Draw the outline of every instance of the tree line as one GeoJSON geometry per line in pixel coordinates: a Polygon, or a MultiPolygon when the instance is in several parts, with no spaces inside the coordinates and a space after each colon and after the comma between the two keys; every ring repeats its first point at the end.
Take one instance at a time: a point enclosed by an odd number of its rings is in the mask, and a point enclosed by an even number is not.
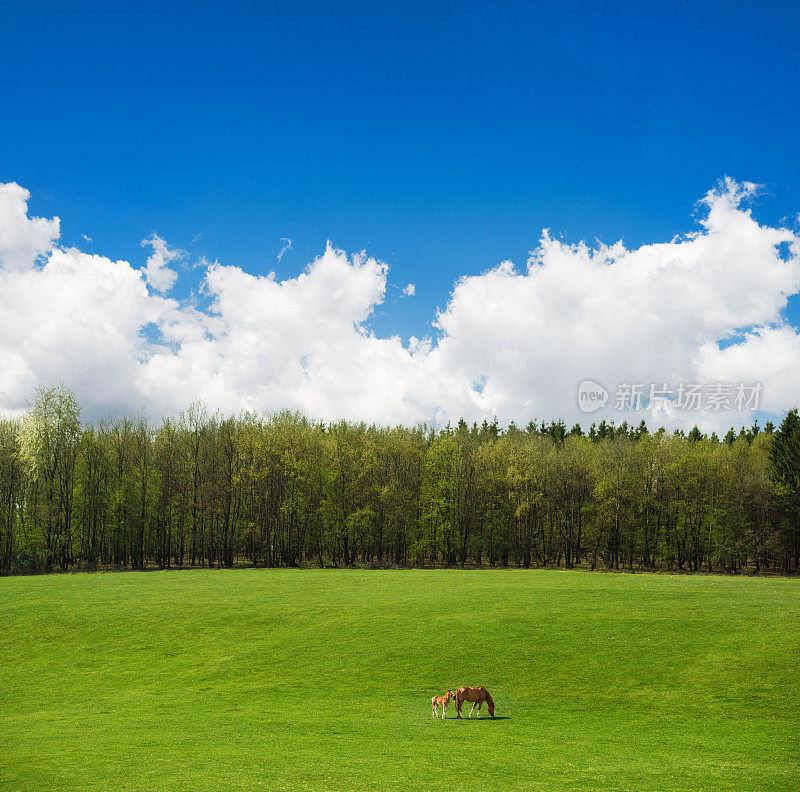
{"type": "Polygon", "coordinates": [[[80,404],[64,385],[38,388],[31,408],[19,419],[0,419],[0,569],[3,573],[107,568],[277,566],[574,566],[615,569],[797,573],[800,560],[800,423],[797,410],[789,411],[779,428],[752,426],[719,438],[694,429],[687,434],[602,422],[587,431],[555,422],[500,428],[497,422],[436,428],[427,425],[387,427],[348,422],[322,423],[288,411],[269,416],[211,414],[200,402],[153,427],[141,414],[82,424],[80,404]]]}

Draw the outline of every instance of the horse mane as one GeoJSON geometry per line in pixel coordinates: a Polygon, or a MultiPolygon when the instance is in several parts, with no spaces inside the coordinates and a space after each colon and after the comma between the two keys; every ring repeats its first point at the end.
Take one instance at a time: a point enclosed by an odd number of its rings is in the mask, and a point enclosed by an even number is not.
{"type": "Polygon", "coordinates": [[[488,691],[484,687],[484,689],[486,696],[486,700],[487,704],[494,706],[494,703],[492,698],[488,691]]]}

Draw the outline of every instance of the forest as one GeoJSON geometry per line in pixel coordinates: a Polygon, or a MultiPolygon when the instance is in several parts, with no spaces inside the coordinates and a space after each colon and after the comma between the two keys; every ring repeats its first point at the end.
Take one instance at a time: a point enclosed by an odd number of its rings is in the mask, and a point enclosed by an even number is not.
{"type": "Polygon", "coordinates": [[[800,417],[791,409],[778,427],[753,425],[720,438],[694,429],[684,434],[602,422],[586,430],[555,422],[500,428],[497,423],[384,427],[343,421],[325,424],[288,411],[269,416],[213,414],[199,401],[178,416],[153,425],[142,415],[122,415],[95,422],[82,422],[79,402],[67,386],[40,386],[24,416],[0,419],[0,573],[188,567],[277,566],[498,566],[794,574],[800,561],[800,417]]]}

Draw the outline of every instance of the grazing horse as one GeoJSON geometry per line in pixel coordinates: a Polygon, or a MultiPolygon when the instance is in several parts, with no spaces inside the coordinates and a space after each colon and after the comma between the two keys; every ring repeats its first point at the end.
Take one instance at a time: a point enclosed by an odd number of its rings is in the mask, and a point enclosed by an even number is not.
{"type": "Polygon", "coordinates": [[[440,705],[442,708],[442,713],[441,717],[445,719],[448,703],[451,698],[455,698],[455,694],[449,688],[444,696],[436,696],[432,697],[432,716],[437,718],[437,709],[440,705]]]}
{"type": "Polygon", "coordinates": [[[486,702],[490,717],[494,717],[494,703],[492,698],[484,686],[476,687],[471,687],[463,686],[458,689],[455,694],[457,713],[457,718],[461,718],[461,708],[464,702],[472,702],[473,704],[468,717],[470,718],[477,705],[478,713],[477,717],[480,718],[480,710],[482,702],[486,702]]]}

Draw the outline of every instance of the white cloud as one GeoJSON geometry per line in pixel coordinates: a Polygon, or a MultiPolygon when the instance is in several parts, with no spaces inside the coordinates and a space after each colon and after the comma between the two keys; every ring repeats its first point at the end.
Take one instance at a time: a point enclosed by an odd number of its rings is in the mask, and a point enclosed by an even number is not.
{"type": "Polygon", "coordinates": [[[415,284],[410,283],[402,290],[403,296],[414,296],[416,289],[415,284]]]}
{"type": "Polygon", "coordinates": [[[54,242],[60,235],[60,222],[58,217],[48,220],[41,218],[27,216],[27,203],[30,197],[29,191],[12,182],[0,185],[0,266],[6,270],[21,270],[33,267],[38,257],[50,251],[54,242]]]}
{"type": "MultiPolygon", "coordinates": [[[[762,381],[765,409],[782,412],[800,399],[800,336],[781,319],[787,297],[800,290],[800,240],[787,229],[760,226],[742,204],[755,187],[728,181],[704,198],[707,213],[696,232],[679,239],[628,250],[621,244],[595,248],[556,241],[546,231],[523,270],[506,261],[482,274],[460,279],[436,322],[439,339],[379,338],[365,328],[365,322],[386,296],[387,265],[362,253],[350,257],[330,245],[300,276],[282,281],[203,259],[204,290],[211,304],[206,312],[164,296],[178,276],[167,264],[184,255],[155,234],[143,242],[154,249],[142,271],[125,262],[57,247],[58,222],[26,217],[27,192],[14,184],[0,189],[0,411],[19,411],[37,383],[63,380],[75,388],[91,416],[116,407],[145,408],[153,415],[178,412],[199,396],[225,411],[296,408],[323,419],[343,417],[383,422],[498,418],[502,421],[559,418],[586,422],[604,417],[640,419],[615,412],[612,405],[590,417],[578,413],[576,385],[589,377],[612,388],[619,382],[762,381]]],[[[748,419],[748,414],[712,413],[683,415],[665,403],[657,418],[676,425],[699,424],[716,429],[748,419]]]]}
{"type": "MultiPolygon", "coordinates": [[[[728,366],[735,353],[755,359],[757,333],[720,353],[718,343],[745,328],[781,326],[783,336],[796,337],[794,329],[782,325],[781,313],[788,297],[800,289],[800,249],[797,237],[788,230],[760,226],[740,204],[755,188],[727,181],[703,199],[708,211],[699,230],[685,238],[628,251],[622,244],[594,249],[556,241],[545,232],[522,274],[508,261],[480,276],[461,279],[437,323],[445,336],[431,354],[439,369],[453,375],[460,387],[448,404],[464,414],[495,413],[503,419],[526,416],[579,418],[575,405],[575,387],[588,376],[612,388],[619,382],[664,383],[718,379],[756,379],[755,372],[762,372],[767,402],[782,410],[792,403],[788,392],[772,401],[778,387],[776,373],[764,367],[728,366]],[[780,257],[776,245],[789,242],[791,255],[786,261],[780,257]],[[481,393],[469,384],[486,377],[481,393]]],[[[729,414],[679,416],[679,421],[716,426],[732,419],[729,414]]],[[[800,357],[783,345],[783,369],[800,370],[800,357]]]]}
{"type": "Polygon", "coordinates": [[[8,411],[21,410],[37,383],[64,381],[75,387],[90,410],[104,411],[114,404],[133,406],[131,388],[135,386],[141,359],[148,351],[139,330],[148,322],[159,321],[163,300],[150,298],[142,276],[126,262],[86,254],[74,249],[53,249],[42,267],[18,271],[0,270],[0,358],[5,362],[0,368],[0,405],[8,411]]]}
{"type": "Polygon", "coordinates": [[[280,251],[277,256],[277,261],[280,262],[284,254],[292,249],[292,240],[288,238],[281,238],[282,247],[280,251]]]}
{"type": "Polygon", "coordinates": [[[758,327],[745,334],[743,342],[731,345],[721,351],[716,344],[708,343],[701,346],[697,353],[695,363],[696,369],[703,372],[711,380],[758,382],[765,384],[761,405],[764,410],[773,413],[780,413],[793,406],[800,406],[800,337],[794,327],[783,325],[758,327]]]}
{"type": "Polygon", "coordinates": [[[161,292],[169,292],[177,278],[177,273],[167,266],[170,262],[186,257],[186,251],[170,248],[161,237],[154,233],[149,237],[142,240],[140,245],[152,247],[153,252],[148,258],[144,270],[147,283],[154,289],[161,292]]]}
{"type": "Polygon", "coordinates": [[[191,266],[194,268],[199,268],[206,269],[215,264],[220,263],[215,259],[213,262],[206,257],[205,255],[201,255],[199,259],[191,266]]]}

